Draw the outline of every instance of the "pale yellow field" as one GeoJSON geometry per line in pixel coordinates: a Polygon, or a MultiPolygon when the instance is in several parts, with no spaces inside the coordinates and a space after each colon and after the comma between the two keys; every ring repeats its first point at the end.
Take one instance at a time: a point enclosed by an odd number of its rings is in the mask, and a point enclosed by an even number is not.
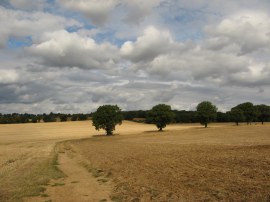
{"type": "MultiPolygon", "coordinates": [[[[0,177],[4,175],[2,174],[7,171],[11,165],[7,164],[8,161],[11,160],[19,161],[21,159],[25,159],[33,157],[47,156],[52,150],[56,142],[67,140],[86,138],[97,135],[102,135],[105,133],[103,130],[97,131],[92,125],[91,121],[79,121],[77,122],[64,122],[48,123],[24,124],[0,125],[0,177]]],[[[146,124],[140,124],[132,122],[124,121],[122,125],[116,127],[116,131],[114,133],[118,135],[123,135],[139,133],[147,131],[152,131],[156,130],[155,126],[146,124]]],[[[183,129],[191,127],[194,127],[194,125],[190,125],[171,125],[166,128],[166,130],[170,130],[183,129]]],[[[19,162],[15,163],[11,163],[13,168],[17,163],[19,167],[19,162]]]]}
{"type": "MultiPolygon", "coordinates": [[[[101,135],[105,133],[103,130],[97,131],[92,125],[92,121],[78,121],[76,122],[58,122],[50,123],[20,124],[4,125],[0,125],[0,145],[12,144],[17,143],[36,141],[49,141],[47,140],[57,141],[71,139],[85,138],[90,137],[94,135],[101,135]]],[[[116,131],[113,133],[123,135],[130,134],[139,133],[147,131],[152,131],[156,130],[156,126],[149,124],[141,124],[133,122],[124,121],[122,125],[116,127],[116,131]]],[[[200,125],[188,124],[176,124],[167,126],[166,130],[175,130],[188,128],[193,127],[201,127],[200,125]]]]}

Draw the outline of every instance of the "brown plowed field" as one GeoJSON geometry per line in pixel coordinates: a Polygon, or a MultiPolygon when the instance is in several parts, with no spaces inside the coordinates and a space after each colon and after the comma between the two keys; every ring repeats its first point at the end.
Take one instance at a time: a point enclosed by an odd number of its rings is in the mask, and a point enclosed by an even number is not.
{"type": "Polygon", "coordinates": [[[252,125],[254,126],[225,126],[209,128],[191,128],[184,130],[169,130],[161,133],[157,132],[149,132],[127,136],[103,137],[96,137],[92,139],[72,142],[78,152],[84,156],[96,168],[101,169],[112,174],[111,178],[115,184],[113,197],[118,201],[221,201],[270,201],[270,126],[252,125]]]}

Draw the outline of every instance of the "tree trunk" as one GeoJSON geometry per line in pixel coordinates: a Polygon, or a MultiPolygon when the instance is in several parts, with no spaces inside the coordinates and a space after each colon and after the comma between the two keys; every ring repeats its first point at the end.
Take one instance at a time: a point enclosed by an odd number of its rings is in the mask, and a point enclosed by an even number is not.
{"type": "Polygon", "coordinates": [[[261,121],[262,125],[264,124],[263,120],[262,123],[261,121]]]}
{"type": "Polygon", "coordinates": [[[107,136],[111,136],[113,134],[111,130],[110,129],[106,129],[106,134],[107,136]]]}
{"type": "Polygon", "coordinates": [[[239,124],[240,123],[236,122],[236,125],[239,126],[239,124]]]}
{"type": "Polygon", "coordinates": [[[207,123],[205,123],[205,128],[207,128],[207,123]]]}
{"type": "Polygon", "coordinates": [[[159,131],[162,131],[162,128],[159,128],[159,131]]]}

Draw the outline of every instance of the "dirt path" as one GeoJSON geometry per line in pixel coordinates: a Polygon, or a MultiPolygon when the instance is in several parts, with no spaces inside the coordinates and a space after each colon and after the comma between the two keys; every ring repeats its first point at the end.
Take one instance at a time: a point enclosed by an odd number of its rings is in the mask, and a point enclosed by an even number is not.
{"type": "Polygon", "coordinates": [[[88,172],[86,168],[81,165],[81,159],[76,154],[68,152],[60,153],[58,163],[59,161],[59,168],[64,172],[67,177],[58,180],[54,180],[50,182],[46,189],[45,193],[40,196],[28,198],[24,201],[29,202],[64,202],[106,202],[111,201],[110,199],[111,187],[110,182],[105,182],[105,180],[100,180],[103,178],[97,178],[92,175],[92,173],[88,172]]]}

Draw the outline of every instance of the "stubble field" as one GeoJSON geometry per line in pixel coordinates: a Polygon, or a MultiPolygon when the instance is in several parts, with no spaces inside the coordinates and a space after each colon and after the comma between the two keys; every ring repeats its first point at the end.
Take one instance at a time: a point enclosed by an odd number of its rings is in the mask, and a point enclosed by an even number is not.
{"type": "MultiPolygon", "coordinates": [[[[57,166],[57,153],[65,153],[68,147],[74,158],[80,158],[80,165],[91,172],[98,171],[97,180],[103,176],[102,183],[109,183],[112,188],[110,198],[115,201],[270,201],[270,124],[248,126],[244,125],[237,127],[232,124],[211,124],[209,129],[202,128],[199,124],[172,125],[166,128],[165,132],[157,132],[154,126],[129,122],[124,122],[122,126],[117,127],[116,135],[111,137],[103,136],[104,131],[95,131],[90,122],[83,122],[50,123],[9,125],[0,125],[0,201],[14,201],[27,200],[26,196],[34,196],[44,192],[47,198],[51,195],[44,190],[49,188],[50,179],[69,178],[61,171],[61,167],[57,166]]],[[[61,189],[66,189],[64,184],[61,189]]],[[[47,201],[43,197],[41,201],[47,201]]]]}

